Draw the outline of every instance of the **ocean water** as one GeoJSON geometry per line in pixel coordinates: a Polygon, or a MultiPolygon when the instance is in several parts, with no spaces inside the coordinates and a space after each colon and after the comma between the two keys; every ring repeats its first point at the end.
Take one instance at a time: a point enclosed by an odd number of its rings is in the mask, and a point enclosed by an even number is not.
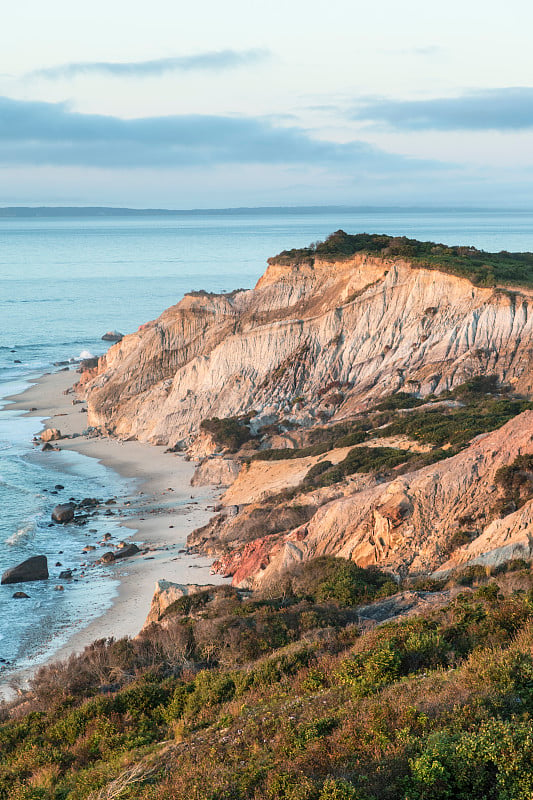
{"type": "MultiPolygon", "coordinates": [[[[454,244],[474,245],[485,250],[533,250],[533,213],[524,211],[324,210],[302,212],[294,209],[286,212],[272,211],[144,217],[0,219],[0,572],[34,554],[45,553],[55,576],[55,562],[81,570],[82,548],[87,541],[86,528],[49,527],[49,513],[54,504],[69,497],[126,495],[133,487],[94,460],[72,453],[43,454],[32,446],[31,438],[41,427],[39,420],[11,410],[5,398],[27,386],[33,378],[53,368],[52,364],[106,351],[100,335],[111,328],[129,333],[179,300],[188,289],[217,291],[252,287],[265,268],[267,258],[281,250],[307,245],[342,227],[349,232],[389,233],[454,244]],[[57,496],[50,493],[57,483],[65,487],[57,496]]],[[[54,591],[55,580],[0,588],[0,683],[14,667],[26,666],[49,655],[74,632],[105,611],[116,592],[116,582],[95,568],[90,576],[65,585],[65,592],[54,591]],[[13,591],[22,587],[31,595],[30,600],[12,600],[13,591]]],[[[114,521],[99,520],[98,533],[116,532],[114,521]]]]}

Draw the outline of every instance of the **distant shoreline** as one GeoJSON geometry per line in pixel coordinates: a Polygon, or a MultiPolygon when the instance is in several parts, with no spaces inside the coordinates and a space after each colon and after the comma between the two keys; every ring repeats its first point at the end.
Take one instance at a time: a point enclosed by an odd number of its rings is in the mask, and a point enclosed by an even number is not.
{"type": "Polygon", "coordinates": [[[0,206],[0,219],[27,218],[64,218],[133,217],[218,215],[222,216],[259,215],[269,213],[277,215],[351,212],[356,213],[411,213],[432,214],[442,212],[487,213],[533,213],[529,208],[513,208],[454,206],[362,206],[340,205],[308,206],[272,206],[193,209],[141,208],[103,206],[45,206],[0,206]]]}

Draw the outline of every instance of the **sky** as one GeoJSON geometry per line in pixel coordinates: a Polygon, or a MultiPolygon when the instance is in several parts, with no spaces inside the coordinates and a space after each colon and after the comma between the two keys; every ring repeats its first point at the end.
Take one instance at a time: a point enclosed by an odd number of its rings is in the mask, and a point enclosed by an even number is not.
{"type": "Polygon", "coordinates": [[[199,0],[187,4],[173,0],[97,0],[82,4],[67,0],[20,0],[3,11],[0,40],[0,205],[108,205],[136,207],[199,208],[282,205],[490,206],[531,208],[533,204],[533,64],[530,45],[533,5],[525,0],[450,0],[438,4],[420,0],[327,0],[225,0],[199,0]]]}

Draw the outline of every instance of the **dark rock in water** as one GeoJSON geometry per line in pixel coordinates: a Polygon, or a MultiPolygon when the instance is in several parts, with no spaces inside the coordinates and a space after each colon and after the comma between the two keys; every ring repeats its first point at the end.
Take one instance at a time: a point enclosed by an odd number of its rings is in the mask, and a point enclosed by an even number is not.
{"type": "Polygon", "coordinates": [[[127,545],[115,553],[114,556],[115,560],[130,557],[140,552],[140,549],[134,544],[132,543],[127,545]]]}
{"type": "Polygon", "coordinates": [[[115,330],[116,331],[109,331],[104,334],[101,338],[103,341],[118,342],[122,340],[123,334],[115,330]]]}
{"type": "Polygon", "coordinates": [[[54,487],[55,490],[59,491],[64,489],[65,488],[64,486],[60,484],[56,484],[54,487]]]}
{"type": "Polygon", "coordinates": [[[78,504],[78,508],[87,508],[94,507],[99,505],[99,500],[95,498],[83,498],[78,504]]]}
{"type": "Polygon", "coordinates": [[[41,450],[45,452],[50,451],[58,451],[61,449],[58,447],[53,445],[48,442],[42,446],[41,450]]]}
{"type": "Polygon", "coordinates": [[[54,508],[51,515],[54,522],[62,524],[72,521],[74,517],[74,512],[76,507],[75,503],[68,503],[59,505],[54,508]]]}
{"type": "Polygon", "coordinates": [[[46,556],[35,556],[26,560],[18,565],[7,570],[3,574],[0,582],[2,585],[28,581],[46,580],[49,576],[46,556]]]}
{"type": "Polygon", "coordinates": [[[31,597],[22,591],[16,591],[12,596],[13,599],[28,599],[31,597]]]}
{"type": "Polygon", "coordinates": [[[56,562],[55,565],[57,567],[61,567],[62,565],[62,563],[60,562],[56,562]]]}
{"type": "Polygon", "coordinates": [[[22,363],[21,360],[17,360],[19,359],[13,361],[15,362],[12,362],[16,364],[20,364],[22,363]]]}
{"type": "Polygon", "coordinates": [[[103,554],[99,560],[102,563],[113,563],[115,559],[115,555],[112,551],[108,551],[103,554]]]}
{"type": "Polygon", "coordinates": [[[72,577],[72,570],[68,569],[61,572],[60,571],[59,578],[60,580],[64,580],[71,579],[72,577]]]}

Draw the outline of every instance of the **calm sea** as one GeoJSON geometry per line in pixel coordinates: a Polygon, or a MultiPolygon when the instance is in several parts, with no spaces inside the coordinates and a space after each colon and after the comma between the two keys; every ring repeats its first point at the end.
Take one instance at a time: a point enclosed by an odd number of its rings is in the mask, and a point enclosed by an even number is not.
{"type": "MultiPolygon", "coordinates": [[[[176,302],[191,288],[215,291],[252,287],[264,270],[267,258],[283,249],[304,246],[342,228],[349,232],[389,233],[453,244],[473,245],[486,250],[533,251],[533,213],[512,211],[357,211],[320,209],[316,211],[213,213],[165,217],[0,219],[0,400],[24,387],[33,377],[51,368],[54,362],[79,358],[81,354],[101,354],[106,349],[100,335],[112,328],[128,333],[176,302]]],[[[34,450],[30,437],[41,428],[38,420],[27,418],[4,405],[0,413],[0,572],[35,553],[47,553],[50,565],[77,566],[81,560],[81,549],[87,540],[83,528],[73,531],[48,527],[49,513],[59,496],[49,494],[57,483],[65,486],[59,497],[124,495],[130,488],[125,481],[93,460],[75,454],[59,453],[51,458],[34,450]]],[[[116,590],[115,582],[93,571],[90,583],[80,580],[65,587],[65,592],[54,591],[55,580],[25,585],[31,600],[12,600],[13,586],[0,587],[0,680],[13,668],[40,660],[109,606],[116,590]]]]}

